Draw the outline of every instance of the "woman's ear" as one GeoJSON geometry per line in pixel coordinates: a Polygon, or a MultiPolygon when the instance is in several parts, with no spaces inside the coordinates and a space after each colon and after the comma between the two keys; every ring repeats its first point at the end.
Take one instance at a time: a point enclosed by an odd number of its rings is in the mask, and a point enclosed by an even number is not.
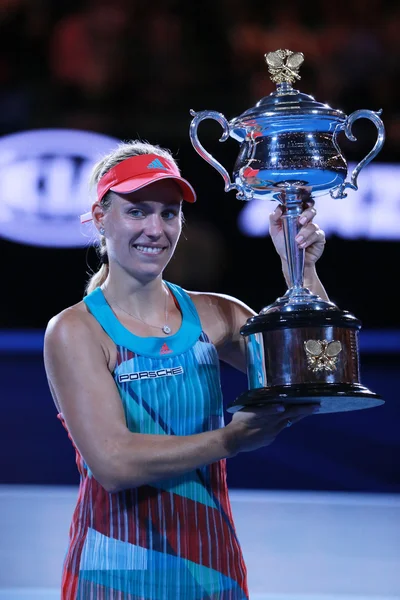
{"type": "Polygon", "coordinates": [[[99,231],[101,229],[99,228],[104,228],[104,212],[103,208],[99,202],[95,201],[92,205],[92,214],[93,222],[95,226],[99,231]]]}

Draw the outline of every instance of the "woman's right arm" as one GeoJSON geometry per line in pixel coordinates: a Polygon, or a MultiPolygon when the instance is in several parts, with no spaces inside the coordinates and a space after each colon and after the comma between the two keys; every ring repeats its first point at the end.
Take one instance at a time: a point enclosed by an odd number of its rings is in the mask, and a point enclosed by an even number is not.
{"type": "Polygon", "coordinates": [[[292,409],[283,413],[276,406],[259,410],[255,413],[236,413],[230,424],[218,430],[186,436],[179,436],[133,433],[127,427],[122,404],[117,387],[108,367],[106,355],[101,344],[94,334],[86,315],[70,309],[53,318],[49,323],[45,333],[44,354],[45,367],[50,389],[56,405],[62,413],[72,439],[97,481],[109,492],[113,492],[181,475],[197,468],[236,454],[270,444],[276,436],[285,426],[288,418],[295,421],[298,414],[292,409]]]}

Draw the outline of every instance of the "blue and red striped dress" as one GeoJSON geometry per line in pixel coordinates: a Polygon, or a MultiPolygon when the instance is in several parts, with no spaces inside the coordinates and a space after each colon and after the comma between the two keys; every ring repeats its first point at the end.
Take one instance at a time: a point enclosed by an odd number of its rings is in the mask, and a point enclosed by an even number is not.
{"type": "MultiPolygon", "coordinates": [[[[190,472],[185,475],[114,493],[107,492],[94,477],[75,447],[80,478],[79,494],[70,529],[70,539],[63,570],[61,600],[246,600],[248,596],[245,565],[233,522],[227,487],[225,459],[190,472]]],[[[131,432],[154,434],[187,436],[223,427],[223,408],[217,351],[202,329],[196,309],[188,294],[178,286],[167,283],[182,314],[182,324],[178,332],[173,336],[143,338],[134,335],[121,324],[106,301],[100,287],[84,298],[87,307],[117,346],[117,363],[113,375],[123,403],[127,426],[131,432]]]]}

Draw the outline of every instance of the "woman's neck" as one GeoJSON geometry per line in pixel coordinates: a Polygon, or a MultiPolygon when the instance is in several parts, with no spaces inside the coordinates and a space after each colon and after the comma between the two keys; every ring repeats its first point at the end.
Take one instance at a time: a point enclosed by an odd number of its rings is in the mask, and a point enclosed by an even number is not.
{"type": "Polygon", "coordinates": [[[166,286],[163,282],[161,274],[153,280],[146,282],[142,282],[132,277],[116,278],[110,272],[106,280],[101,287],[106,299],[112,304],[113,302],[123,310],[137,314],[143,318],[147,315],[156,315],[165,311],[166,297],[168,290],[166,286]]]}

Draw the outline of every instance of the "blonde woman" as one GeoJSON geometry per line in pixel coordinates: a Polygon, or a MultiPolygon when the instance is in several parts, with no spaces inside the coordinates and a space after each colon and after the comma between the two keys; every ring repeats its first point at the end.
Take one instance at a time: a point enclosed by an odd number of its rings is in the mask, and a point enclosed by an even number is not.
{"type": "MultiPolygon", "coordinates": [[[[46,329],[44,355],[49,386],[61,420],[75,446],[80,479],[79,495],[70,530],[70,539],[63,570],[62,599],[187,600],[245,600],[248,596],[245,566],[231,514],[224,466],[227,458],[270,444],[287,425],[313,412],[311,407],[285,408],[279,405],[236,413],[225,427],[218,360],[245,371],[244,347],[238,330],[254,312],[240,301],[225,295],[182,290],[180,286],[163,280],[163,271],[171,258],[182,231],[182,202],[195,202],[196,196],[191,184],[183,179],[170,152],[157,146],[135,141],[121,144],[95,166],[93,176],[98,192],[87,219],[92,219],[100,237],[101,269],[89,280],[85,298],[52,318],[46,329]]],[[[305,249],[305,281],[312,291],[326,297],[314,267],[324,248],[324,233],[312,222],[316,211],[308,207],[302,215],[301,243],[305,249]]],[[[271,236],[286,272],[284,244],[279,208],[270,216],[271,236]]]]}

